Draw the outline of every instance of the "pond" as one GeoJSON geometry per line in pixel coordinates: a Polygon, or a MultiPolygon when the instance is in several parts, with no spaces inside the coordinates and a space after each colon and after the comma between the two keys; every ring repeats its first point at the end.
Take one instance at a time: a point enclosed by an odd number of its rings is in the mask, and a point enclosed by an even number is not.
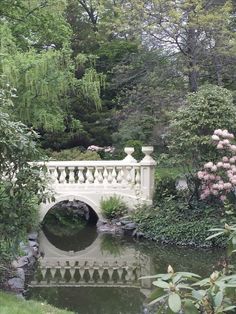
{"type": "Polygon", "coordinates": [[[219,261],[224,252],[220,250],[199,250],[160,245],[146,240],[135,240],[131,237],[119,236],[108,234],[98,234],[95,226],[88,225],[76,233],[62,237],[52,234],[47,230],[42,231],[39,238],[41,251],[43,256],[40,260],[34,275],[29,282],[29,298],[45,301],[60,308],[66,308],[76,313],[83,314],[138,314],[149,313],[145,307],[145,300],[152,290],[151,279],[139,280],[139,276],[166,272],[169,263],[177,271],[190,271],[204,276],[210,274],[219,261]]]}

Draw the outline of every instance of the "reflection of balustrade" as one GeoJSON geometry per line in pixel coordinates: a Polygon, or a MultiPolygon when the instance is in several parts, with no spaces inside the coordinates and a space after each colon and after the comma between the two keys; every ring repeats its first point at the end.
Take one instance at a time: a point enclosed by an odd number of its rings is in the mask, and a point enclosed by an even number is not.
{"type": "Polygon", "coordinates": [[[95,261],[70,261],[62,262],[60,259],[55,266],[45,263],[41,264],[33,281],[31,281],[30,286],[94,286],[121,286],[137,287],[141,284],[138,280],[140,274],[140,266],[134,263],[129,263],[125,261],[116,261],[112,262],[104,261],[102,264],[95,261]]]}

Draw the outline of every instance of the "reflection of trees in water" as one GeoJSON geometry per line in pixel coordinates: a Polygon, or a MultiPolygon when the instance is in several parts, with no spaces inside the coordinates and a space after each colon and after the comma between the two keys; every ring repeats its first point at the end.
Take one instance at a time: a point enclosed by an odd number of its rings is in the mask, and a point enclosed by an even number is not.
{"type": "Polygon", "coordinates": [[[137,249],[139,249],[142,254],[150,256],[153,264],[155,273],[165,273],[167,269],[168,265],[172,265],[176,271],[190,271],[198,274],[202,276],[207,276],[211,272],[213,268],[217,266],[221,258],[225,255],[225,251],[219,249],[213,250],[195,249],[172,246],[166,246],[146,241],[141,242],[136,244],[137,249]]]}
{"type": "Polygon", "coordinates": [[[98,288],[94,287],[78,288],[70,288],[58,287],[56,288],[35,288],[30,291],[29,297],[34,299],[45,300],[49,303],[55,305],[60,308],[66,308],[69,310],[76,311],[76,313],[91,314],[118,314],[122,313],[131,314],[142,314],[142,307],[143,297],[141,294],[139,289],[135,288],[113,288],[111,287],[107,288],[103,287],[98,288]]]}
{"type": "Polygon", "coordinates": [[[102,253],[106,253],[106,252],[114,256],[121,256],[123,251],[124,251],[124,244],[121,240],[121,238],[113,235],[108,234],[104,234],[101,238],[100,249],[102,253]]]}

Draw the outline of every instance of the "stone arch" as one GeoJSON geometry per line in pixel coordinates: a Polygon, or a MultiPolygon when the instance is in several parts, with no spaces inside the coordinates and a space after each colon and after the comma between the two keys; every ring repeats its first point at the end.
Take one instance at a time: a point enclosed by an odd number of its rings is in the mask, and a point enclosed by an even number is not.
{"type": "Polygon", "coordinates": [[[42,203],[40,206],[40,222],[42,222],[44,218],[50,209],[58,203],[62,202],[63,201],[80,201],[84,203],[90,207],[95,212],[98,217],[98,219],[101,219],[102,217],[99,206],[99,204],[97,204],[89,198],[83,195],[60,195],[62,196],[55,197],[55,201],[54,202],[42,203]]]}

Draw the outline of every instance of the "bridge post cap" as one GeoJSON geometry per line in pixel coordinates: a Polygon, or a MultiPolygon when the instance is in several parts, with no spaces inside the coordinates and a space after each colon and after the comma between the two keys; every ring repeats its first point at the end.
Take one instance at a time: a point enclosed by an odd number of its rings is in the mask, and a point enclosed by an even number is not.
{"type": "Polygon", "coordinates": [[[132,155],[134,152],[134,148],[132,147],[126,147],[125,146],[124,151],[127,155],[124,159],[124,161],[129,162],[137,162],[137,161],[132,155]]]}
{"type": "Polygon", "coordinates": [[[142,164],[152,165],[156,165],[156,161],[150,156],[151,154],[154,150],[153,146],[142,146],[142,151],[145,155],[143,159],[141,161],[142,164]]]}

